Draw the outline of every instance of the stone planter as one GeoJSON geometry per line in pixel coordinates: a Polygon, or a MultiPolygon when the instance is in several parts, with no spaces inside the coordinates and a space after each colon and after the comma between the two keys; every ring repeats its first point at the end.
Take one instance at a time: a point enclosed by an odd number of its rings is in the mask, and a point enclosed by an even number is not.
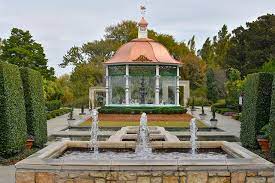
{"type": "Polygon", "coordinates": [[[210,122],[211,127],[213,128],[217,128],[217,126],[218,120],[216,119],[211,119],[210,122]]]}
{"type": "Polygon", "coordinates": [[[262,152],[264,152],[266,155],[270,150],[269,140],[264,138],[258,138],[257,140],[261,148],[262,152]]]}
{"type": "Polygon", "coordinates": [[[33,145],[34,141],[33,139],[28,139],[26,142],[26,147],[27,149],[31,149],[33,145]]]}

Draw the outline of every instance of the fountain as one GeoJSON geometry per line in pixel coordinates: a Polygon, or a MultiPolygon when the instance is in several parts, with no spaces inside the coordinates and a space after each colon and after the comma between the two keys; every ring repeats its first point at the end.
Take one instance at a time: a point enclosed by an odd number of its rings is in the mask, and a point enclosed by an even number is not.
{"type": "Polygon", "coordinates": [[[192,119],[190,123],[190,129],[191,135],[190,142],[186,141],[181,141],[175,136],[167,131],[162,127],[153,126],[147,127],[147,117],[145,113],[142,114],[139,127],[124,127],[106,141],[98,141],[97,137],[98,129],[98,111],[92,110],[92,120],[91,141],[74,141],[66,140],[53,143],[29,157],[16,164],[16,182],[26,182],[30,183],[41,182],[72,182],[172,182],[200,182],[204,183],[208,182],[234,182],[236,177],[253,182],[254,178],[247,174],[252,172],[256,174],[255,181],[259,178],[272,182],[274,179],[274,165],[242,147],[238,144],[224,141],[197,141],[197,134],[196,119],[192,119]],[[190,147],[192,150],[190,154],[190,147]]]}
{"type": "Polygon", "coordinates": [[[198,129],[196,125],[196,118],[192,118],[190,122],[190,131],[191,135],[190,136],[191,148],[191,152],[193,156],[196,155],[197,145],[196,141],[197,139],[197,131],[198,129]]]}
{"type": "Polygon", "coordinates": [[[98,154],[98,111],[95,109],[93,109],[91,113],[92,119],[91,134],[90,143],[90,147],[96,157],[98,154]]]}
{"type": "Polygon", "coordinates": [[[142,113],[140,120],[140,125],[138,134],[137,143],[135,151],[136,155],[142,157],[147,157],[151,154],[152,150],[149,143],[149,130],[147,124],[147,117],[146,113],[142,113]]]}

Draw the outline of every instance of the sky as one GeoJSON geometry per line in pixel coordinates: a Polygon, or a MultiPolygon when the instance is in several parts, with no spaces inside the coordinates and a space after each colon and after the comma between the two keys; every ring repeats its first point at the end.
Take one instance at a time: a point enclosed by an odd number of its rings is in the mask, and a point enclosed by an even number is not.
{"type": "Polygon", "coordinates": [[[199,50],[207,37],[212,37],[217,34],[222,25],[226,24],[230,31],[239,26],[251,21],[262,15],[269,13],[275,14],[275,0],[187,0],[97,0],[24,0],[0,0],[0,38],[8,38],[10,34],[10,30],[14,27],[30,31],[34,39],[44,47],[48,61],[48,65],[54,67],[57,76],[73,71],[71,67],[63,69],[58,66],[62,61],[63,57],[72,46],[80,46],[84,43],[103,38],[105,27],[116,24],[123,20],[132,20],[139,21],[141,15],[139,10],[140,4],[145,4],[147,8],[146,14],[146,18],[149,23],[149,28],[159,32],[173,35],[177,41],[183,41],[187,42],[194,34],[196,38],[196,46],[199,50]]]}

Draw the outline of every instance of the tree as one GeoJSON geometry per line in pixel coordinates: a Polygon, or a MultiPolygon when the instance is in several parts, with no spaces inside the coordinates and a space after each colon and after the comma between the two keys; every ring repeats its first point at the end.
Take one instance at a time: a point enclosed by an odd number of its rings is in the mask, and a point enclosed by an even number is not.
{"type": "Polygon", "coordinates": [[[226,65],[233,68],[238,69],[241,73],[242,77],[250,73],[256,72],[264,63],[268,62],[270,58],[275,58],[275,33],[274,29],[275,25],[275,16],[272,14],[268,14],[257,18],[257,20],[246,24],[246,27],[239,27],[233,30],[233,36],[231,40],[231,44],[228,53],[226,57],[226,65]]]}
{"type": "Polygon", "coordinates": [[[73,102],[74,98],[74,96],[72,88],[72,84],[70,80],[70,75],[66,74],[65,75],[58,77],[55,82],[57,83],[57,85],[61,87],[63,91],[63,95],[60,98],[63,104],[66,105],[67,105],[73,102]]]}
{"type": "Polygon", "coordinates": [[[108,39],[119,42],[122,44],[123,44],[132,40],[133,39],[137,38],[138,32],[137,26],[137,22],[128,20],[124,21],[121,22],[116,25],[112,26],[108,26],[105,30],[106,34],[105,33],[105,38],[108,39]]]}
{"type": "Polygon", "coordinates": [[[269,59],[269,61],[263,64],[263,65],[260,70],[262,72],[275,72],[275,58],[271,58],[273,59],[269,59]]]}
{"type": "Polygon", "coordinates": [[[47,101],[56,100],[60,100],[63,95],[63,90],[61,86],[57,83],[55,81],[49,80],[44,79],[43,82],[43,84],[44,96],[47,101]]]}
{"type": "Polygon", "coordinates": [[[0,59],[3,61],[13,64],[17,65],[20,67],[26,67],[31,68],[40,72],[45,78],[49,79],[53,79],[54,77],[54,70],[52,67],[48,68],[47,63],[48,62],[44,53],[44,51],[42,45],[33,40],[31,35],[29,31],[24,31],[20,29],[14,27],[11,31],[11,36],[7,39],[3,40],[3,45],[1,46],[2,50],[2,54],[0,55],[0,59]]]}
{"type": "Polygon", "coordinates": [[[195,36],[193,35],[191,39],[188,41],[188,45],[189,49],[191,52],[191,53],[195,54],[196,50],[195,45],[195,36]]]}
{"type": "Polygon", "coordinates": [[[208,67],[215,68],[226,68],[225,59],[229,49],[230,45],[230,40],[231,34],[229,33],[226,25],[223,25],[221,29],[218,33],[218,35],[213,37],[212,42],[209,37],[206,40],[203,45],[202,49],[198,51],[198,54],[203,58],[201,59],[205,60],[208,66],[208,67]]]}
{"type": "Polygon", "coordinates": [[[213,70],[214,69],[210,68],[207,70],[206,77],[207,92],[207,96],[208,100],[213,101],[211,102],[216,102],[218,98],[218,91],[216,82],[213,70]]]}
{"type": "Polygon", "coordinates": [[[69,65],[72,65],[77,66],[82,64],[86,64],[92,62],[101,62],[110,58],[120,45],[118,42],[107,39],[108,40],[104,40],[89,42],[84,44],[80,47],[75,47],[77,46],[72,47],[63,58],[63,62],[59,65],[64,68],[69,65]]]}
{"type": "Polygon", "coordinates": [[[198,51],[198,53],[205,62],[206,62],[209,67],[214,67],[214,57],[215,55],[214,48],[211,41],[209,37],[208,37],[204,43],[201,50],[198,51]]]}
{"type": "Polygon", "coordinates": [[[88,96],[89,87],[93,86],[102,85],[104,76],[103,67],[103,65],[101,64],[89,63],[85,64],[82,64],[76,67],[73,72],[71,76],[70,80],[72,84],[72,88],[74,95],[75,96],[79,98],[79,97],[88,96]]]}
{"type": "Polygon", "coordinates": [[[205,73],[206,71],[206,66],[205,62],[195,55],[191,53],[188,54],[188,55],[182,58],[182,67],[181,78],[185,80],[190,80],[190,84],[192,89],[194,89],[202,86],[204,82],[205,73]]]}
{"type": "Polygon", "coordinates": [[[223,25],[223,26],[219,32],[217,37],[214,37],[213,42],[213,46],[215,50],[214,64],[220,66],[221,68],[225,68],[225,58],[229,49],[230,43],[230,39],[231,35],[228,31],[228,29],[226,25],[223,25]]]}
{"type": "Polygon", "coordinates": [[[226,89],[227,93],[226,102],[227,104],[232,106],[233,107],[237,108],[238,104],[238,100],[242,90],[243,90],[243,80],[241,80],[241,76],[239,71],[235,69],[231,68],[228,71],[228,80],[225,85],[226,85],[226,89]]]}
{"type": "Polygon", "coordinates": [[[0,37],[0,57],[2,53],[2,48],[1,48],[3,44],[3,41],[0,37]]]}

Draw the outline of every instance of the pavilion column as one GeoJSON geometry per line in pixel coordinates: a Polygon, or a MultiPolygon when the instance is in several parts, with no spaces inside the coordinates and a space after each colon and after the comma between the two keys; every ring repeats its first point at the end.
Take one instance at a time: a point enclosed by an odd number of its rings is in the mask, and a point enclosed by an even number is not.
{"type": "Polygon", "coordinates": [[[180,74],[179,70],[179,66],[177,66],[177,70],[176,85],[176,95],[175,99],[176,99],[175,103],[176,105],[180,105],[179,102],[179,98],[180,94],[179,96],[180,92],[179,83],[180,75],[178,74],[180,74]]]}
{"type": "Polygon", "coordinates": [[[109,78],[108,65],[107,65],[105,69],[106,69],[105,74],[106,72],[105,76],[106,86],[106,101],[105,105],[108,106],[109,104],[109,78]]]}
{"type": "Polygon", "coordinates": [[[155,89],[155,105],[159,105],[159,77],[160,79],[159,70],[159,65],[156,65],[156,81],[155,86],[156,84],[155,89]]]}
{"type": "Polygon", "coordinates": [[[125,99],[126,105],[129,105],[129,66],[127,63],[126,67],[125,82],[125,99]]]}

